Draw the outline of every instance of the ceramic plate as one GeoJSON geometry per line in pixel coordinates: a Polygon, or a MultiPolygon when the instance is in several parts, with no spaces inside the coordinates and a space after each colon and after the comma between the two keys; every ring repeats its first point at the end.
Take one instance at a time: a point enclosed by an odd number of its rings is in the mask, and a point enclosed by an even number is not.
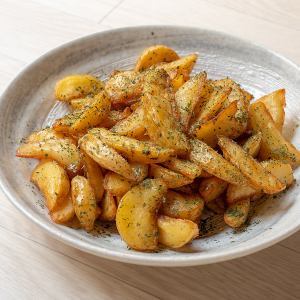
{"type": "MultiPolygon", "coordinates": [[[[155,44],[165,44],[173,48],[181,55],[193,52],[200,53],[194,72],[206,70],[210,78],[232,77],[257,98],[278,88],[286,88],[287,94],[286,121],[284,135],[300,149],[300,130],[297,126],[300,113],[299,99],[300,93],[300,72],[297,66],[285,58],[256,45],[222,33],[194,28],[163,26],[147,26],[145,27],[126,28],[103,32],[84,37],[59,47],[47,53],[27,67],[17,76],[1,97],[0,106],[0,168],[1,186],[12,203],[24,214],[57,239],[82,250],[106,258],[130,263],[157,266],[178,266],[197,265],[218,262],[246,255],[267,247],[289,236],[300,227],[300,189],[297,183],[279,197],[266,199],[257,205],[249,225],[245,230],[237,231],[228,228],[209,237],[204,237],[177,251],[161,250],[156,253],[143,253],[128,249],[112,226],[97,226],[97,230],[92,234],[58,225],[52,223],[45,208],[40,193],[29,181],[31,171],[37,161],[15,158],[15,151],[21,139],[34,130],[51,124],[53,120],[66,112],[67,108],[61,103],[56,103],[53,94],[55,82],[65,75],[75,73],[90,73],[105,79],[113,69],[126,69],[132,67],[139,54],[145,47],[155,44]]],[[[209,229],[213,226],[222,226],[221,220],[215,220],[213,216],[208,216],[202,225],[209,229]]],[[[295,178],[299,180],[300,170],[295,170],[295,178]]]]}

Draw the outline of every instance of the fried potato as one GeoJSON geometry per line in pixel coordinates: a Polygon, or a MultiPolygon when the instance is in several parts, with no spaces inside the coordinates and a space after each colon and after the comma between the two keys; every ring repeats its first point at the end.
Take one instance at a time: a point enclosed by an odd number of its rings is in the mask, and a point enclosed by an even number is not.
{"type": "Polygon", "coordinates": [[[258,132],[247,139],[243,146],[243,149],[251,156],[255,158],[258,154],[261,146],[262,136],[261,132],[258,132]]]}
{"type": "Polygon", "coordinates": [[[207,78],[207,73],[203,72],[196,75],[182,85],[177,91],[175,95],[175,99],[176,103],[180,116],[180,120],[184,130],[187,131],[189,123],[195,108],[199,103],[205,99],[201,97],[201,94],[207,78]]]}
{"type": "Polygon", "coordinates": [[[181,174],[191,179],[194,179],[202,174],[202,169],[198,165],[194,163],[189,160],[180,159],[176,158],[172,158],[172,159],[162,163],[162,165],[169,169],[173,171],[181,174]]]}
{"type": "Polygon", "coordinates": [[[50,212],[55,210],[60,204],[64,202],[67,197],[70,189],[70,184],[69,179],[65,171],[59,164],[54,161],[48,160],[44,160],[46,161],[41,161],[38,165],[33,171],[31,175],[31,180],[40,190],[44,196],[46,201],[46,206],[50,212]]]}
{"type": "Polygon", "coordinates": [[[228,183],[221,179],[213,176],[213,177],[206,178],[201,181],[199,187],[199,193],[206,203],[210,201],[214,200],[220,196],[226,189],[228,185],[228,183]]]}
{"type": "Polygon", "coordinates": [[[50,139],[43,142],[39,142],[31,143],[24,144],[19,147],[16,154],[19,157],[29,158],[44,159],[52,159],[58,162],[62,166],[71,174],[76,174],[80,169],[82,164],[81,163],[80,153],[75,145],[67,139],[50,139]]]}
{"type": "Polygon", "coordinates": [[[141,141],[131,138],[119,135],[103,128],[95,128],[91,130],[88,133],[94,135],[101,140],[110,147],[111,147],[123,155],[131,161],[139,162],[144,164],[157,163],[165,161],[175,154],[174,150],[159,146],[153,143],[141,141]]]}
{"type": "Polygon", "coordinates": [[[132,171],[134,175],[134,181],[136,182],[140,182],[144,180],[148,175],[148,165],[134,162],[133,162],[129,164],[131,165],[132,171]]]}
{"type": "Polygon", "coordinates": [[[143,87],[142,88],[143,74],[135,71],[123,71],[117,73],[110,78],[106,83],[105,88],[111,100],[113,105],[126,104],[130,103],[130,101],[134,99],[137,100],[141,96],[143,87]]]}
{"type": "Polygon", "coordinates": [[[71,134],[75,134],[82,131],[95,126],[101,123],[107,116],[110,110],[111,104],[110,100],[107,94],[104,90],[98,94],[94,96],[93,101],[90,105],[86,107],[81,110],[77,110],[67,115],[60,119],[57,119],[53,126],[54,130],[59,132],[63,132],[71,134]]]}
{"type": "Polygon", "coordinates": [[[236,138],[242,134],[245,130],[247,126],[244,126],[244,120],[241,120],[238,116],[238,106],[240,102],[234,101],[227,107],[223,110],[213,119],[205,123],[201,124],[198,127],[194,127],[193,135],[207,144],[212,147],[215,147],[217,144],[217,135],[223,135],[232,138],[236,138]]]}
{"type": "Polygon", "coordinates": [[[168,216],[159,216],[157,224],[158,224],[159,234],[159,243],[165,246],[172,248],[179,248],[185,245],[195,238],[199,235],[199,230],[197,224],[189,220],[185,220],[167,217],[168,216]]]}
{"type": "Polygon", "coordinates": [[[117,210],[117,206],[114,198],[112,194],[108,191],[106,191],[102,202],[101,203],[102,212],[101,213],[99,218],[103,221],[114,221],[116,217],[117,210]]]}
{"type": "Polygon", "coordinates": [[[80,222],[81,226],[87,231],[92,230],[94,226],[94,222],[97,216],[97,208],[95,195],[93,190],[89,182],[85,177],[81,176],[77,176],[72,179],[71,184],[71,188],[72,200],[76,216],[80,222]]]}
{"type": "Polygon", "coordinates": [[[75,215],[75,211],[73,206],[72,199],[71,195],[69,194],[64,200],[55,210],[50,212],[50,216],[53,222],[60,224],[64,224],[64,223],[68,222],[73,219],[75,215]]]}
{"type": "Polygon", "coordinates": [[[222,197],[220,197],[208,202],[205,202],[205,207],[207,208],[214,213],[220,215],[220,214],[224,214],[225,210],[225,205],[224,201],[222,197]]]}
{"type": "Polygon", "coordinates": [[[286,105],[285,94],[285,89],[281,89],[273,92],[260,98],[258,101],[264,103],[272,118],[275,124],[279,131],[282,131],[283,123],[284,125],[285,116],[285,112],[284,110],[286,105]]]}
{"type": "Polygon", "coordinates": [[[104,182],[102,171],[100,166],[89,156],[85,153],[83,151],[82,156],[84,171],[84,173],[94,191],[96,202],[100,202],[102,199],[104,192],[103,182],[104,182]]]}
{"type": "Polygon", "coordinates": [[[189,184],[193,181],[193,180],[178,173],[172,171],[166,168],[162,167],[158,165],[153,164],[150,166],[150,170],[149,175],[154,178],[158,178],[163,180],[169,189],[170,188],[175,188],[189,184]]]}
{"type": "Polygon", "coordinates": [[[142,106],[140,106],[136,108],[136,109],[131,115],[117,123],[111,128],[111,131],[120,135],[122,135],[130,137],[137,138],[144,135],[145,131],[145,127],[143,123],[144,119],[144,111],[142,106]]]}
{"type": "Polygon", "coordinates": [[[131,248],[144,251],[147,250],[156,250],[158,243],[158,235],[157,212],[167,191],[167,187],[163,181],[159,179],[147,179],[135,187],[134,187],[124,195],[119,204],[116,216],[116,223],[118,231],[123,239],[131,248]]]}
{"type": "Polygon", "coordinates": [[[84,108],[89,106],[93,103],[94,99],[91,97],[88,97],[84,98],[77,98],[70,100],[69,104],[73,110],[80,110],[84,109],[84,108]]]}
{"type": "Polygon", "coordinates": [[[241,186],[230,184],[227,189],[226,196],[226,202],[227,204],[231,204],[241,200],[243,199],[250,198],[254,196],[262,193],[259,191],[250,186],[241,186]]]}
{"type": "Polygon", "coordinates": [[[262,141],[261,148],[259,154],[259,158],[263,160],[269,159],[273,159],[280,160],[286,163],[289,163],[294,168],[300,165],[300,152],[290,143],[284,139],[274,122],[265,105],[261,102],[254,102],[250,107],[250,123],[254,131],[256,132],[260,131],[262,134],[262,141]]]}
{"type": "Polygon", "coordinates": [[[57,132],[51,128],[46,128],[39,131],[36,131],[30,134],[30,136],[24,141],[27,143],[45,142],[46,141],[50,139],[61,139],[65,138],[64,134],[57,132]]]}
{"type": "Polygon", "coordinates": [[[114,126],[121,121],[127,118],[131,115],[132,112],[130,108],[128,107],[126,107],[123,111],[115,110],[110,110],[108,114],[98,126],[99,127],[110,128],[114,126]]]}
{"type": "Polygon", "coordinates": [[[112,196],[119,196],[121,197],[128,192],[135,183],[125,178],[120,175],[113,172],[107,172],[104,179],[104,189],[109,192],[112,196]]]}
{"type": "Polygon", "coordinates": [[[185,195],[169,190],[167,194],[166,200],[164,201],[160,210],[161,214],[168,216],[173,218],[186,219],[190,220],[194,222],[198,222],[204,206],[204,202],[200,196],[196,194],[185,195]]]}
{"type": "Polygon", "coordinates": [[[176,90],[182,86],[188,79],[189,81],[189,76],[196,62],[198,55],[196,54],[191,54],[177,60],[157,66],[157,69],[163,69],[167,72],[171,79],[174,90],[176,90]]]}
{"type": "Polygon", "coordinates": [[[58,100],[65,101],[69,101],[76,98],[80,98],[85,97],[89,95],[93,96],[100,92],[104,88],[104,84],[100,80],[93,76],[85,74],[79,75],[73,75],[67,76],[57,82],[55,89],[55,96],[58,100]]]}
{"type": "Polygon", "coordinates": [[[261,164],[253,158],[241,147],[233,141],[225,137],[219,137],[218,143],[223,152],[224,156],[233,164],[240,169],[242,173],[246,176],[253,187],[259,190],[261,190],[268,194],[272,194],[277,193],[285,189],[285,185],[269,172],[263,168],[261,164]]]}
{"type": "Polygon", "coordinates": [[[131,167],[127,161],[119,154],[113,149],[109,147],[98,138],[91,134],[85,134],[79,141],[79,145],[81,149],[102,167],[106,169],[110,170],[123,176],[128,179],[135,180],[135,176],[131,167]]]}
{"type": "Polygon", "coordinates": [[[241,173],[239,169],[225,159],[213,149],[203,142],[195,139],[191,139],[191,145],[190,160],[200,165],[202,169],[213,175],[230,183],[241,185],[247,185],[248,182],[244,175],[241,173]]]}
{"type": "Polygon", "coordinates": [[[164,45],[156,45],[145,49],[139,57],[136,64],[135,69],[135,71],[142,71],[150,67],[159,63],[166,62],[171,62],[175,60],[179,59],[179,57],[177,53],[172,49],[164,45]]]}
{"type": "Polygon", "coordinates": [[[224,220],[227,225],[233,228],[237,228],[243,225],[246,221],[247,220],[250,208],[250,200],[251,199],[247,198],[234,203],[229,205],[226,210],[224,214],[224,220]]]}
{"type": "Polygon", "coordinates": [[[209,96],[199,114],[195,122],[199,122],[204,123],[202,122],[208,121],[216,116],[219,111],[220,111],[231,92],[232,89],[230,87],[226,87],[212,86],[213,87],[213,91],[212,92],[209,96]]]}

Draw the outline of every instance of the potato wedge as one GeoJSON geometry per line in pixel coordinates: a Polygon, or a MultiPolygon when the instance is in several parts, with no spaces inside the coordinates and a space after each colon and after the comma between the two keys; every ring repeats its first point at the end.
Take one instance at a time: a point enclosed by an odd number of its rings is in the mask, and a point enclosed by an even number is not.
{"type": "Polygon", "coordinates": [[[117,228],[122,238],[131,248],[144,251],[149,250],[156,250],[158,243],[158,235],[157,212],[167,191],[167,187],[163,181],[159,179],[147,179],[133,188],[124,195],[119,204],[116,216],[116,222],[117,228]]]}
{"type": "Polygon", "coordinates": [[[201,96],[202,91],[206,82],[207,76],[206,72],[203,72],[196,75],[182,85],[177,91],[175,95],[175,99],[176,103],[180,116],[180,121],[183,127],[184,131],[187,131],[189,123],[195,108],[198,105],[202,105],[198,102],[205,100],[201,96]]]}
{"type": "Polygon", "coordinates": [[[170,188],[175,188],[189,184],[193,181],[193,180],[178,173],[172,171],[166,168],[162,167],[158,165],[153,164],[150,166],[150,170],[149,175],[154,178],[158,178],[163,180],[169,189],[170,188]]]}
{"type": "Polygon", "coordinates": [[[172,85],[174,89],[174,90],[178,90],[188,79],[189,81],[189,76],[195,64],[198,57],[198,55],[196,54],[191,54],[177,60],[157,66],[157,69],[163,69],[167,72],[171,79],[172,85]]]}
{"type": "Polygon", "coordinates": [[[199,139],[203,141],[211,147],[215,147],[217,144],[217,135],[223,135],[232,138],[236,138],[242,134],[245,130],[247,126],[244,126],[244,120],[240,120],[237,113],[239,109],[239,102],[233,102],[227,107],[223,110],[213,119],[205,123],[201,124],[197,127],[193,127],[194,132],[193,130],[192,134],[199,139]]]}
{"type": "Polygon", "coordinates": [[[230,183],[241,185],[247,185],[248,182],[244,175],[241,173],[239,169],[225,159],[213,149],[203,142],[196,139],[191,139],[191,145],[190,160],[200,165],[202,169],[213,175],[230,183]]]}
{"type": "Polygon", "coordinates": [[[176,158],[172,158],[172,159],[162,163],[162,165],[169,169],[173,171],[181,174],[191,179],[194,179],[202,174],[202,169],[198,165],[194,163],[189,160],[180,159],[176,158]]]}
{"type": "Polygon", "coordinates": [[[106,83],[105,88],[112,102],[113,106],[123,104],[129,104],[131,100],[135,99],[136,100],[141,96],[143,87],[142,89],[143,74],[135,71],[123,71],[117,73],[110,78],[106,83]]]}
{"type": "Polygon", "coordinates": [[[106,191],[102,202],[101,203],[102,212],[101,213],[99,219],[103,221],[114,221],[116,217],[117,210],[117,206],[115,200],[113,196],[110,192],[106,191]]]}
{"type": "Polygon", "coordinates": [[[174,249],[182,247],[188,243],[199,235],[199,230],[197,224],[189,220],[185,220],[167,217],[168,216],[159,216],[157,224],[158,224],[159,234],[159,243],[170,248],[174,248],[174,249]]]}
{"type": "Polygon", "coordinates": [[[179,59],[179,57],[177,53],[172,49],[164,45],[156,45],[145,49],[139,57],[138,59],[135,67],[135,71],[143,71],[148,68],[159,63],[166,62],[171,62],[175,60],[179,59]]]}
{"type": "Polygon", "coordinates": [[[119,196],[121,197],[128,192],[135,183],[125,178],[120,175],[113,172],[107,172],[105,176],[103,185],[105,190],[109,192],[112,196],[119,196]]]}
{"type": "Polygon", "coordinates": [[[46,161],[41,161],[33,171],[31,175],[31,180],[40,190],[44,196],[46,201],[46,205],[49,211],[53,211],[63,203],[67,197],[70,189],[70,184],[69,179],[66,172],[57,162],[49,160],[44,160],[46,161]]]}
{"type": "Polygon", "coordinates": [[[229,205],[226,210],[224,214],[224,220],[227,225],[233,228],[237,228],[243,225],[246,221],[247,220],[250,209],[250,198],[246,198],[235,203],[229,205]]]}
{"type": "Polygon", "coordinates": [[[153,143],[140,141],[135,139],[119,135],[108,130],[103,128],[95,128],[91,130],[88,133],[94,135],[101,140],[110,147],[111,147],[123,155],[131,161],[139,162],[146,164],[155,163],[159,163],[168,160],[172,156],[174,156],[175,152],[174,150],[159,146],[153,143]]]}
{"type": "Polygon", "coordinates": [[[131,163],[130,164],[131,168],[134,175],[134,181],[136,182],[140,182],[144,180],[148,175],[148,165],[134,162],[133,162],[131,163]]]}
{"type": "Polygon", "coordinates": [[[202,198],[197,194],[185,195],[169,190],[167,193],[166,200],[164,201],[160,210],[161,214],[174,218],[187,219],[197,223],[199,221],[202,211],[204,207],[204,202],[202,198]]]}
{"type": "Polygon", "coordinates": [[[82,131],[95,126],[101,123],[107,116],[110,110],[111,103],[106,92],[103,90],[98,94],[94,96],[93,101],[90,105],[86,107],[81,110],[77,110],[67,115],[60,119],[57,119],[53,126],[54,130],[60,132],[64,132],[70,134],[75,134],[82,131]]]}
{"type": "Polygon", "coordinates": [[[94,99],[91,97],[88,97],[84,98],[77,98],[70,100],[69,104],[73,110],[80,110],[84,109],[84,108],[89,106],[93,103],[94,99]]]}
{"type": "Polygon", "coordinates": [[[258,99],[259,102],[263,102],[264,103],[272,118],[276,126],[281,133],[283,125],[284,124],[285,116],[285,112],[284,110],[286,105],[285,94],[285,89],[280,89],[273,92],[258,99]]]}
{"type": "Polygon", "coordinates": [[[59,205],[55,210],[50,212],[50,216],[53,222],[57,223],[58,224],[63,224],[73,219],[75,215],[75,211],[73,206],[72,199],[71,195],[69,194],[64,200],[64,202],[59,205]]]}
{"type": "Polygon", "coordinates": [[[71,188],[72,200],[76,216],[80,222],[81,226],[87,231],[92,230],[94,226],[94,222],[97,216],[97,208],[95,195],[93,190],[89,182],[85,177],[81,176],[77,176],[72,179],[71,184],[71,188]]]}
{"type": "Polygon", "coordinates": [[[258,154],[261,146],[262,136],[261,132],[259,132],[253,135],[249,138],[248,138],[243,146],[243,149],[250,155],[255,158],[258,154]]]}
{"type": "Polygon", "coordinates": [[[146,131],[145,127],[143,123],[144,117],[144,111],[142,106],[139,106],[131,115],[117,123],[111,128],[111,131],[120,135],[136,138],[144,135],[145,131],[146,131]]]}
{"type": "Polygon", "coordinates": [[[82,156],[84,172],[85,175],[94,191],[96,202],[100,202],[102,199],[104,192],[103,182],[104,182],[102,171],[100,166],[89,156],[86,153],[82,152],[82,156]]]}
{"type": "Polygon", "coordinates": [[[46,159],[51,159],[56,161],[67,170],[69,174],[76,174],[80,169],[82,165],[81,161],[80,154],[76,146],[68,139],[60,139],[56,140],[54,139],[50,139],[43,142],[28,143],[20,146],[17,150],[16,156],[21,157],[27,158],[46,159]]]}
{"type": "Polygon", "coordinates": [[[228,183],[221,179],[217,177],[213,176],[213,177],[206,178],[201,181],[199,187],[199,193],[206,203],[213,200],[217,199],[226,189],[228,185],[228,183]]]}
{"type": "Polygon", "coordinates": [[[248,178],[249,181],[254,188],[261,190],[268,194],[272,194],[277,193],[283,190],[286,186],[279,180],[269,172],[262,167],[260,163],[253,158],[241,147],[233,141],[225,137],[218,137],[218,144],[223,152],[224,156],[233,164],[240,169],[244,176],[248,178]]]}
{"type": "Polygon", "coordinates": [[[220,215],[220,214],[224,214],[225,210],[225,206],[224,199],[221,197],[220,197],[208,202],[205,202],[205,207],[207,208],[215,214],[220,215]]]}
{"type": "Polygon", "coordinates": [[[109,147],[98,138],[91,134],[85,134],[79,141],[79,145],[81,149],[102,167],[106,169],[110,170],[123,176],[128,179],[135,180],[135,175],[131,167],[127,161],[119,154],[113,149],[109,147]]]}
{"type": "Polygon", "coordinates": [[[130,108],[128,107],[126,107],[123,111],[115,110],[111,110],[101,123],[97,126],[99,127],[110,128],[114,126],[121,121],[127,118],[131,115],[132,112],[130,108]]]}
{"type": "Polygon", "coordinates": [[[73,75],[67,76],[62,79],[58,81],[55,87],[55,96],[58,100],[65,101],[69,101],[76,98],[80,98],[85,97],[89,95],[95,95],[104,89],[104,84],[100,80],[93,76],[85,74],[81,74],[77,75],[73,75]]]}
{"type": "Polygon", "coordinates": [[[230,184],[227,189],[226,196],[226,202],[227,204],[231,204],[243,199],[250,198],[254,196],[262,193],[259,191],[250,186],[241,186],[230,184]]]}
{"type": "Polygon", "coordinates": [[[259,154],[259,158],[263,160],[269,159],[273,159],[280,160],[286,163],[289,163],[294,168],[300,165],[300,152],[290,143],[284,139],[274,122],[264,103],[260,102],[254,102],[250,107],[249,113],[250,115],[250,123],[254,131],[256,132],[260,131],[262,134],[262,141],[261,148],[259,154]]]}
{"type": "Polygon", "coordinates": [[[46,128],[39,131],[36,131],[32,133],[26,138],[25,142],[28,143],[44,142],[50,139],[63,139],[65,138],[64,134],[57,132],[51,128],[46,128]]]}

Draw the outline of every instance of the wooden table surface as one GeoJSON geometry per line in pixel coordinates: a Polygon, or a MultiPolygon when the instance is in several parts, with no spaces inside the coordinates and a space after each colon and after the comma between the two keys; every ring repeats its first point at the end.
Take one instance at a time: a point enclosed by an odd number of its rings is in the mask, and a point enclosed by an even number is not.
{"type": "MultiPolygon", "coordinates": [[[[300,299],[300,232],[272,247],[249,256],[231,261],[212,265],[184,268],[155,268],[130,265],[106,260],[81,252],[51,238],[14,208],[1,191],[0,194],[0,299],[232,299],[300,299]]],[[[0,0],[0,93],[22,68],[50,49],[73,39],[96,32],[118,27],[148,24],[172,24],[196,26],[223,31],[255,42],[281,53],[300,65],[300,0],[254,0],[250,1],[236,0],[154,0],[148,1],[128,0],[0,0]]]]}

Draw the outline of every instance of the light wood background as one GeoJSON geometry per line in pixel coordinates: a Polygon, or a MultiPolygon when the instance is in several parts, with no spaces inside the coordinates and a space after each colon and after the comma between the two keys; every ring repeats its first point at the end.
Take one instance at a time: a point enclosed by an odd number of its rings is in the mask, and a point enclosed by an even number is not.
{"type": "MultiPolygon", "coordinates": [[[[213,265],[184,268],[154,268],[130,265],[104,260],[69,247],[51,238],[19,213],[0,191],[0,299],[231,299],[300,299],[300,233],[296,234],[284,241],[268,249],[244,258],[213,265]]],[[[236,0],[151,0],[145,1],[129,0],[0,0],[0,93],[20,69],[50,49],[70,40],[92,33],[117,27],[147,24],[172,24],[196,26],[224,31],[255,42],[281,53],[300,65],[300,0],[254,0],[250,1],[236,0]]]]}

